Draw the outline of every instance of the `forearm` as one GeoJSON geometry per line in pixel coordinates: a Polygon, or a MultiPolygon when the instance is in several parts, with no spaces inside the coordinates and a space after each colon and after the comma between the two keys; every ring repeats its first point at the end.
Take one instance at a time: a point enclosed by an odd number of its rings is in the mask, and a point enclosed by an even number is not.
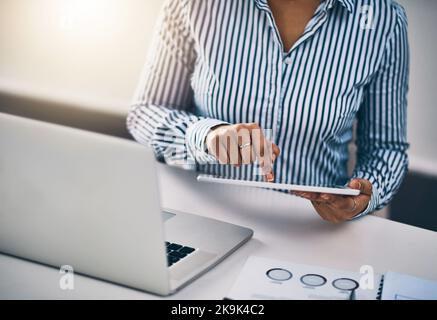
{"type": "Polygon", "coordinates": [[[355,177],[366,179],[372,183],[373,187],[372,197],[368,209],[363,213],[367,213],[380,209],[389,203],[399,188],[408,169],[408,157],[406,152],[408,148],[407,137],[407,102],[409,71],[409,52],[407,28],[407,19],[403,8],[396,4],[392,5],[397,18],[396,23],[393,27],[393,31],[386,44],[385,51],[380,68],[373,77],[366,89],[364,100],[358,115],[357,141],[358,149],[357,165],[354,173],[355,177]]]}
{"type": "Polygon", "coordinates": [[[205,139],[211,128],[225,122],[222,121],[201,117],[185,111],[169,109],[165,107],[148,104],[141,104],[139,105],[134,105],[128,115],[127,124],[128,130],[137,141],[145,145],[153,148],[157,158],[164,161],[168,164],[181,166],[189,169],[194,168],[195,163],[202,163],[216,160],[206,153],[205,143],[205,139]]]}
{"type": "Polygon", "coordinates": [[[186,168],[192,168],[196,162],[201,162],[211,160],[204,151],[204,140],[211,127],[223,123],[213,119],[209,119],[193,114],[193,94],[190,81],[195,65],[196,57],[195,40],[191,35],[189,19],[190,7],[186,2],[175,0],[166,0],[157,28],[157,32],[136,93],[133,100],[131,110],[128,116],[127,123],[128,130],[137,141],[153,148],[156,156],[169,164],[180,165],[186,168]]]}
{"type": "Polygon", "coordinates": [[[368,207],[363,214],[366,214],[381,209],[385,206],[390,203],[400,186],[408,170],[408,157],[406,151],[408,148],[408,143],[399,143],[386,148],[379,148],[371,150],[363,150],[358,153],[358,161],[353,174],[353,178],[359,178],[369,180],[372,184],[373,190],[370,202],[368,207]]]}

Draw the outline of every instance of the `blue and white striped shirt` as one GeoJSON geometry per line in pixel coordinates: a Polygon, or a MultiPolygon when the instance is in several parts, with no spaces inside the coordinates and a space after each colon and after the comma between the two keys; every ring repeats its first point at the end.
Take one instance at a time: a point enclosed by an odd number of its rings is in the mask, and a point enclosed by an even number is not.
{"type": "Polygon", "coordinates": [[[409,68],[409,54],[406,14],[401,6],[390,0],[323,0],[302,35],[288,52],[284,52],[283,45],[267,0],[167,0],[159,24],[159,28],[128,118],[128,128],[137,141],[153,147],[158,157],[170,164],[193,160],[199,171],[239,179],[257,179],[255,165],[235,167],[210,163],[211,157],[205,150],[205,138],[211,128],[222,123],[256,123],[271,133],[271,138],[282,150],[273,168],[277,182],[313,185],[333,185],[344,184],[351,178],[347,173],[348,144],[352,140],[355,120],[357,124],[357,162],[352,177],[367,179],[373,184],[373,194],[366,213],[382,208],[392,199],[407,170],[406,114],[409,68]]]}

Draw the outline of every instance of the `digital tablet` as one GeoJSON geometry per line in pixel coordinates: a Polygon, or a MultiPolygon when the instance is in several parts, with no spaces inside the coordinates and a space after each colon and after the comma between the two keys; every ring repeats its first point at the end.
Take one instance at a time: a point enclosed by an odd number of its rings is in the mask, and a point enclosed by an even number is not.
{"type": "Polygon", "coordinates": [[[261,188],[283,190],[306,192],[319,193],[333,194],[337,195],[356,196],[360,194],[360,190],[353,189],[346,187],[328,187],[310,186],[276,183],[264,182],[241,180],[229,179],[208,175],[201,174],[196,178],[200,182],[204,182],[215,183],[240,186],[261,188]]]}

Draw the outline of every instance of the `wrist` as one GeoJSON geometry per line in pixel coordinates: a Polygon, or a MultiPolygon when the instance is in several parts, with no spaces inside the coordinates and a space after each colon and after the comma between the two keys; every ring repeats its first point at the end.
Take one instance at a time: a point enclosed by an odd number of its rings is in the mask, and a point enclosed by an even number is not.
{"type": "Polygon", "coordinates": [[[375,185],[373,183],[372,185],[372,193],[368,202],[365,208],[361,212],[357,214],[349,220],[359,219],[357,218],[359,218],[369,214],[375,211],[378,206],[379,202],[379,194],[377,189],[375,185]]]}
{"type": "MultiPolygon", "coordinates": [[[[205,142],[204,140],[205,146],[207,146],[210,140],[214,138],[215,135],[217,130],[223,127],[231,126],[229,125],[231,124],[223,123],[214,126],[210,128],[205,137],[205,142]]],[[[207,149],[206,147],[206,151],[208,151],[207,149]]]]}
{"type": "Polygon", "coordinates": [[[208,136],[212,129],[223,125],[227,125],[226,122],[215,119],[206,118],[198,121],[190,126],[187,131],[186,136],[186,143],[188,148],[193,155],[194,159],[199,160],[199,162],[208,162],[212,160],[210,155],[208,155],[206,145],[206,140],[208,136]]]}

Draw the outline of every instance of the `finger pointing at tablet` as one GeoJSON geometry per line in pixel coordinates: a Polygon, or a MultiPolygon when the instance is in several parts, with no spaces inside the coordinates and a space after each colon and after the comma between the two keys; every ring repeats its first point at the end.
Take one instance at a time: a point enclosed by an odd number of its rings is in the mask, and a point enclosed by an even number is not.
{"type": "Polygon", "coordinates": [[[220,164],[227,164],[237,166],[251,164],[257,162],[261,166],[262,172],[268,182],[274,182],[273,164],[279,155],[280,151],[279,147],[266,138],[263,131],[257,123],[242,123],[234,125],[221,125],[213,128],[206,138],[206,142],[208,153],[212,155],[218,160],[220,164]]]}

